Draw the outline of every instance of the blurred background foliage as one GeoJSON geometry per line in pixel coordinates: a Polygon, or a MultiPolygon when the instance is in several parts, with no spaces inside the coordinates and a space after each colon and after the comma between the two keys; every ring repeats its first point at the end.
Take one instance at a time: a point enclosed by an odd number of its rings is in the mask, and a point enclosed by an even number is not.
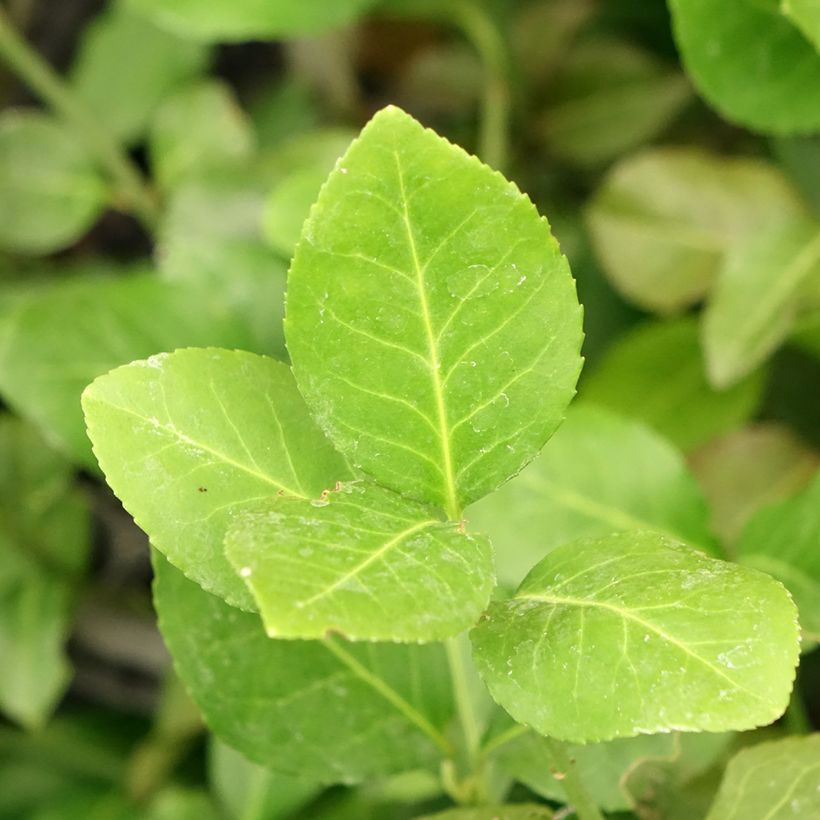
{"type": "MultiPolygon", "coordinates": [[[[386,103],[394,103],[512,177],[547,216],[570,261],[585,310],[585,364],[579,394],[640,426],[615,429],[607,440],[646,453],[647,464],[692,471],[711,508],[710,532],[730,555],[758,509],[797,494],[817,471],[820,442],[820,138],[820,84],[805,83],[791,96],[782,76],[755,75],[759,100],[773,84],[783,92],[767,107],[745,92],[742,60],[733,80],[694,37],[695,26],[678,1],[677,34],[689,70],[682,69],[668,8],[661,0],[332,0],[6,0],[0,13],[0,400],[0,818],[163,818],[408,817],[444,805],[436,781],[419,771],[358,787],[322,787],[265,771],[209,737],[171,669],[151,612],[149,555],[144,538],[101,481],[83,426],[78,397],[87,383],[115,366],[176,347],[216,345],[286,357],[281,325],[287,267],[304,218],[325,177],[362,124],[386,103]]],[[[597,788],[606,809],[645,817],[696,817],[717,789],[714,765],[738,739],[688,739],[675,767],[669,766],[671,736],[607,752],[608,770],[591,752],[590,771],[610,773],[597,788]]],[[[599,479],[578,478],[578,491],[624,496],[641,464],[598,446],[594,425],[563,429],[547,465],[560,477],[587,446],[599,479]]],[[[520,797],[562,798],[531,734],[503,755],[520,797]]],[[[787,719],[799,730],[820,722],[820,663],[815,652],[801,666],[797,700],[787,719]]],[[[811,17],[799,42],[779,41],[776,48],[806,50],[805,79],[820,73],[811,17]]],[[[515,484],[504,501],[527,513],[527,487],[515,484]]],[[[568,518],[557,542],[588,532],[588,523],[568,518]]],[[[513,562],[501,579],[518,580],[513,562]]]]}

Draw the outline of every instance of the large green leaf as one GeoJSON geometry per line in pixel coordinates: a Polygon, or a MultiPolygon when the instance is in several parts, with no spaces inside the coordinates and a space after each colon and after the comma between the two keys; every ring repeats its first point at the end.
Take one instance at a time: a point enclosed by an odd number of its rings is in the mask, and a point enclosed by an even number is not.
{"type": "Polygon", "coordinates": [[[128,7],[155,20],[159,24],[188,37],[209,42],[260,40],[295,36],[325,30],[352,20],[369,6],[374,4],[375,0],[333,0],[332,4],[324,0],[236,0],[176,0],[172,5],[165,0],[125,0],[128,7]]]}
{"type": "Polygon", "coordinates": [[[85,30],[70,75],[70,82],[75,92],[91,110],[100,123],[116,138],[130,143],[139,139],[143,134],[153,111],[164,96],[178,85],[202,72],[209,58],[209,50],[200,45],[183,40],[157,27],[150,22],[125,10],[120,2],[112,5],[95,18],[85,30]]]}
{"type": "Polygon", "coordinates": [[[786,820],[790,818],[810,818],[820,816],[820,733],[802,737],[794,737],[762,743],[740,751],[729,763],[716,800],[705,820],[786,820]]]}
{"type": "Polygon", "coordinates": [[[351,460],[385,486],[446,510],[455,519],[464,506],[491,491],[525,465],[538,451],[557,426],[573,394],[580,367],[581,314],[569,269],[546,223],[514,185],[392,106],[378,113],[339,162],[306,223],[289,275],[286,335],[297,381],[320,425],[351,460]]]}
{"type": "Polygon", "coordinates": [[[758,372],[725,390],[715,390],[707,380],[697,321],[689,317],[678,320],[648,322],[631,330],[611,346],[601,361],[582,384],[581,397],[609,408],[624,416],[641,420],[687,451],[717,436],[739,427],[753,416],[761,402],[764,383],[763,374],[758,372]]]}
{"type": "Polygon", "coordinates": [[[693,453],[689,462],[699,483],[703,487],[711,512],[711,528],[728,544],[734,543],[751,515],[762,506],[786,498],[803,488],[820,466],[820,456],[799,439],[785,425],[769,422],[744,428],[717,439],[693,453]]]}
{"type": "Polygon", "coordinates": [[[191,582],[155,552],[155,603],[163,636],[171,651],[178,672],[201,709],[208,724],[217,735],[251,760],[282,772],[328,782],[348,782],[435,762],[447,745],[441,733],[451,714],[449,682],[443,649],[439,645],[349,644],[335,639],[323,642],[282,641],[268,638],[257,615],[238,611],[191,582]]]}
{"type": "MultiPolygon", "coordinates": [[[[687,69],[703,96],[727,119],[757,130],[782,134],[816,131],[820,126],[820,59],[815,46],[789,18],[788,5],[777,0],[737,0],[733,2],[715,2],[711,0],[670,0],[676,39],[687,69]]],[[[809,12],[801,15],[801,22],[808,22],[809,12]]],[[[817,35],[815,10],[813,33],[817,35]]]]}
{"type": "Polygon", "coordinates": [[[46,254],[70,245],[91,227],[106,203],[109,193],[91,157],[73,134],[57,121],[44,113],[8,110],[0,118],[0,247],[14,252],[32,254],[46,254]]]}
{"type": "Polygon", "coordinates": [[[255,138],[249,121],[226,84],[212,79],[184,86],[166,97],[152,118],[149,136],[149,148],[155,177],[162,187],[172,188],[188,177],[201,177],[214,168],[228,168],[250,158],[255,148],[255,138]]]}
{"type": "Polygon", "coordinates": [[[782,714],[788,703],[798,657],[799,637],[795,608],[783,586],[760,572],[714,559],[655,533],[632,532],[570,543],[552,552],[532,570],[512,599],[491,605],[485,617],[471,633],[477,665],[494,698],[518,721],[554,738],[582,743],[674,730],[705,731],[743,730],[770,723],[782,714]]]}
{"type": "Polygon", "coordinates": [[[45,445],[28,425],[7,416],[0,418],[0,653],[3,669],[0,679],[0,708],[13,719],[30,728],[41,726],[56,705],[69,680],[71,670],[63,652],[71,613],[72,587],[84,567],[89,545],[89,517],[86,503],[73,486],[71,468],[64,459],[45,445]]]}
{"type": "Polygon", "coordinates": [[[791,592],[799,609],[801,626],[805,634],[811,638],[820,641],[820,471],[808,487],[795,497],[768,506],[760,510],[753,516],[744,529],[737,545],[738,561],[769,573],[780,580],[791,592]]]}
{"type": "Polygon", "coordinates": [[[317,500],[324,489],[351,477],[349,469],[310,419],[287,366],[272,359],[245,352],[214,349],[186,349],[132,363],[99,378],[83,392],[83,406],[94,452],[109,484],[157,548],[190,577],[235,605],[254,608],[250,594],[223,554],[223,540],[234,516],[279,493],[317,500]]]}
{"type": "Polygon", "coordinates": [[[692,96],[691,88],[682,74],[667,68],[649,54],[620,40],[601,38],[586,41],[570,53],[557,71],[549,104],[539,123],[549,149],[562,160],[590,167],[608,161],[651,140],[672,122],[692,96]]]}
{"type": "Polygon", "coordinates": [[[539,456],[516,479],[467,510],[470,529],[488,532],[495,547],[500,579],[517,585],[527,572],[549,550],[581,537],[601,537],[620,530],[653,529],[707,551],[713,549],[707,525],[708,513],[704,499],[681,456],[669,443],[641,424],[621,418],[597,407],[580,405],[570,409],[567,419],[539,456]]]}
{"type": "Polygon", "coordinates": [[[735,383],[766,359],[789,335],[801,306],[801,295],[808,285],[820,280],[820,230],[815,222],[806,220],[777,226],[764,231],[729,250],[703,318],[703,345],[710,382],[717,387],[725,387],[735,383]]]}
{"type": "Polygon", "coordinates": [[[609,277],[624,295],[642,307],[661,313],[677,312],[704,297],[718,272],[723,254],[730,245],[767,228],[804,215],[805,206],[779,170],[759,160],[720,157],[697,149],[666,149],[650,150],[620,162],[608,176],[588,207],[587,218],[595,248],[609,277]]]}
{"type": "Polygon", "coordinates": [[[453,636],[472,626],[488,601],[494,585],[493,551],[486,537],[471,537],[456,523],[442,521],[440,513],[372,484],[341,484],[318,501],[283,497],[270,500],[264,511],[240,516],[228,532],[226,543],[228,557],[253,594],[270,637],[318,638],[335,631],[353,640],[431,641],[453,636]]]}
{"type": "Polygon", "coordinates": [[[82,465],[96,467],[85,431],[80,404],[81,390],[98,375],[132,360],[188,345],[246,346],[249,334],[242,320],[230,314],[219,293],[197,290],[159,281],[154,275],[127,270],[128,276],[86,275],[30,291],[0,314],[0,392],[6,401],[43,431],[45,437],[82,465]]]}

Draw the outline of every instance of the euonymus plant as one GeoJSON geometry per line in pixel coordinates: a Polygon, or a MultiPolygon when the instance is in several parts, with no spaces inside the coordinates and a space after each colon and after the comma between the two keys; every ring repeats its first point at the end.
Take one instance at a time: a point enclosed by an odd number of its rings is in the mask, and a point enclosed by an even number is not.
{"type": "MultiPolygon", "coordinates": [[[[393,106],[378,112],[335,165],[304,225],[288,275],[285,333],[290,364],[241,350],[191,347],[133,362],[96,379],[82,394],[88,432],[104,476],[154,546],[155,605],[175,666],[214,732],[253,761],[276,770],[325,782],[348,783],[404,770],[434,767],[457,803],[498,804],[508,789],[498,762],[518,740],[542,738],[566,797],[583,818],[600,817],[592,791],[568,762],[570,745],[679,732],[747,730],[773,723],[788,705],[801,640],[794,601],[763,560],[723,561],[703,524],[701,501],[673,454],[647,433],[591,407],[570,411],[565,456],[545,445],[567,412],[581,368],[582,314],[568,266],[545,220],[514,184],[393,106]],[[627,449],[657,451],[617,479],[618,459],[610,452],[613,486],[635,481],[662,495],[669,480],[681,483],[669,513],[599,520],[581,540],[562,541],[560,516],[544,515],[556,469],[568,498],[573,461],[597,457],[572,444],[575,414],[627,449]],[[503,499],[507,483],[529,483],[532,508],[503,499]],[[489,535],[500,520],[504,535],[495,545],[489,535]],[[502,711],[491,708],[476,673],[502,711]]],[[[595,513],[579,494],[576,514],[595,513]]],[[[752,531],[750,552],[765,552],[752,531]]]]}

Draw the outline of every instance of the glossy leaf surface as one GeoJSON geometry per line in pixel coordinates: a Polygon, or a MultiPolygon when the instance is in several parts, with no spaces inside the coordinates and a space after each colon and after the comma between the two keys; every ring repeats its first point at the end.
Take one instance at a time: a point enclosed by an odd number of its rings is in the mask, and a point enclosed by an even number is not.
{"type": "Polygon", "coordinates": [[[264,511],[240,516],[229,530],[226,542],[227,555],[253,594],[270,637],[319,638],[336,631],[352,640],[387,640],[424,642],[454,636],[473,625],[489,599],[494,583],[493,551],[486,537],[469,535],[453,522],[443,522],[436,510],[418,504],[375,485],[351,483],[323,495],[321,501],[278,497],[266,504],[264,511]]]}
{"type": "Polygon", "coordinates": [[[279,641],[268,638],[257,615],[236,610],[187,579],[155,552],[155,602],[163,635],[175,659],[176,668],[215,734],[255,762],[281,772],[326,782],[351,782],[375,775],[421,766],[438,759],[442,751],[432,737],[443,743],[441,729],[451,715],[449,684],[443,649],[437,644],[423,647],[386,644],[350,644],[335,640],[324,642],[279,641]]]}
{"type": "Polygon", "coordinates": [[[286,335],[298,384],[320,425],[351,461],[389,488],[446,510],[454,520],[467,504],[491,491],[529,462],[556,428],[572,395],[580,367],[581,317],[570,272],[546,223],[513,184],[419,124],[398,108],[378,112],[332,173],[308,219],[289,274],[286,335]]]}
{"type": "Polygon", "coordinates": [[[795,608],[783,586],[762,573],[720,561],[654,533],[630,532],[595,540],[577,541],[553,551],[530,573],[511,600],[491,604],[485,619],[471,633],[477,665],[494,698],[518,721],[554,738],[581,743],[675,730],[716,731],[748,729],[774,721],[786,709],[798,656],[799,638],[795,608]]]}
{"type": "Polygon", "coordinates": [[[251,353],[213,349],[186,349],[132,363],[97,379],[83,394],[83,406],[94,452],[111,487],[157,548],[190,577],[235,605],[253,609],[252,597],[223,554],[223,538],[236,515],[279,493],[317,499],[323,490],[351,477],[347,466],[312,423],[286,365],[251,353]]]}

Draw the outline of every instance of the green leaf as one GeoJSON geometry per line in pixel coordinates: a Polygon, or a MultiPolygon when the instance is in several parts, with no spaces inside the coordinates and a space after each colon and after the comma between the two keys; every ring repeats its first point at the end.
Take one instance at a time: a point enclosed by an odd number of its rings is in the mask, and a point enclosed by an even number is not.
{"type": "Polygon", "coordinates": [[[679,312],[705,295],[716,276],[726,249],[763,230],[805,215],[805,206],[782,174],[775,167],[756,159],[731,159],[688,148],[684,149],[654,149],[626,159],[616,165],[595,195],[586,213],[595,249],[608,276],[625,296],[646,309],[661,313],[679,312]]]}
{"type": "Polygon", "coordinates": [[[71,613],[72,587],[84,567],[89,547],[89,517],[86,503],[74,488],[69,465],[37,437],[31,427],[7,415],[0,418],[0,656],[3,660],[3,672],[0,676],[0,709],[27,728],[40,728],[57,704],[69,680],[71,670],[63,652],[71,613]]]}
{"type": "Polygon", "coordinates": [[[792,21],[815,46],[820,50],[820,6],[816,0],[780,0],[779,9],[784,16],[792,21]]]}
{"type": "Polygon", "coordinates": [[[691,88],[683,75],[667,68],[648,53],[620,40],[600,38],[586,41],[571,52],[558,69],[547,109],[539,119],[540,130],[550,151],[560,159],[583,166],[592,166],[609,161],[653,139],[671,123],[691,98],[691,88]]]}
{"type": "Polygon", "coordinates": [[[452,712],[446,662],[441,645],[351,644],[334,640],[322,642],[280,641],[267,638],[257,615],[234,609],[188,580],[154,551],[155,599],[162,634],[174,658],[177,671],[201,709],[209,726],[218,736],[253,761],[287,774],[329,782],[349,782],[436,762],[447,744],[441,733],[452,712]]]}
{"type": "Polygon", "coordinates": [[[758,511],[747,524],[737,544],[737,555],[740,562],[769,573],[780,580],[790,591],[798,606],[801,627],[809,638],[820,641],[820,518],[820,471],[807,488],[795,497],[768,506],[758,511]]]}
{"type": "MultiPolygon", "coordinates": [[[[182,346],[216,344],[241,347],[247,345],[248,333],[242,322],[228,313],[219,293],[198,291],[160,281],[152,274],[130,272],[128,276],[84,275],[34,291],[18,300],[4,315],[0,314],[0,392],[8,403],[39,427],[47,439],[79,463],[92,468],[96,466],[85,431],[80,404],[82,389],[97,376],[126,362],[182,346]]],[[[109,266],[103,273],[113,273],[109,266]]]]}
{"type": "Polygon", "coordinates": [[[539,456],[516,479],[467,510],[470,530],[488,532],[496,551],[500,579],[517,585],[532,565],[552,549],[580,537],[602,537],[613,532],[638,529],[654,530],[709,552],[714,549],[707,525],[708,514],[705,502],[681,455],[669,443],[641,424],[621,418],[595,406],[575,405],[568,413],[567,419],[539,456]]]}
{"type": "Polygon", "coordinates": [[[98,15],[84,31],[77,56],[70,71],[70,83],[73,90],[91,110],[102,126],[118,139],[127,143],[137,142],[144,133],[153,112],[164,96],[181,83],[201,73],[209,61],[209,50],[200,45],[183,40],[163,30],[141,17],[131,14],[119,4],[114,4],[98,15]]]}
{"type": "MultiPolygon", "coordinates": [[[[729,120],[756,130],[784,134],[814,131],[820,127],[820,59],[815,46],[789,18],[788,5],[777,0],[745,0],[741,2],[714,2],[710,0],[670,0],[676,40],[688,72],[707,101],[729,120]]],[[[800,16],[804,25],[808,20],[808,13],[800,16]]]]}
{"type": "Polygon", "coordinates": [[[582,384],[581,397],[625,416],[641,420],[668,438],[684,451],[688,451],[720,435],[739,427],[755,414],[761,401],[764,385],[764,374],[758,371],[726,390],[715,390],[708,382],[700,346],[698,325],[694,318],[648,322],[630,331],[614,344],[582,384]]]}
{"type": "Polygon", "coordinates": [[[742,750],[730,761],[716,800],[705,820],[785,820],[789,818],[808,818],[820,814],[820,791],[817,787],[820,770],[820,733],[803,737],[794,737],[763,743],[742,750]]]}
{"type": "Polygon", "coordinates": [[[233,820],[284,820],[291,817],[295,811],[316,796],[320,788],[315,782],[279,774],[249,761],[237,751],[212,736],[208,748],[208,761],[209,777],[213,790],[227,814],[233,820]]]}
{"type": "Polygon", "coordinates": [[[270,637],[319,638],[336,631],[353,640],[384,640],[423,642],[451,637],[472,626],[488,602],[495,582],[492,549],[487,538],[470,536],[456,523],[442,521],[439,512],[371,484],[338,484],[336,491],[323,494],[321,500],[274,498],[260,511],[237,517],[226,538],[226,554],[253,594],[270,637]]]}
{"type": "Polygon", "coordinates": [[[84,391],[82,403],[94,452],[110,486],[157,549],[195,581],[234,605],[253,610],[253,601],[243,581],[239,579],[223,554],[223,540],[235,516],[280,493],[314,499],[337,481],[351,478],[350,470],[311,421],[286,364],[247,352],[212,349],[189,349],[159,355],[121,367],[99,378],[84,391]]]}
{"type": "Polygon", "coordinates": [[[419,820],[549,820],[554,816],[552,810],[547,806],[531,803],[525,804],[510,804],[495,806],[463,807],[448,810],[432,815],[426,815],[419,820]]]}
{"type": "Polygon", "coordinates": [[[0,247],[6,250],[28,254],[46,254],[70,245],[91,227],[106,204],[109,193],[91,157],[73,135],[54,119],[42,113],[19,110],[8,110],[0,116],[0,247]]]}
{"type": "Polygon", "coordinates": [[[374,4],[375,0],[333,0],[332,5],[323,0],[280,0],[260,3],[256,0],[177,0],[170,6],[166,0],[126,0],[126,5],[137,13],[146,15],[161,25],[188,37],[208,42],[226,42],[286,38],[326,30],[351,21],[368,7],[374,4]]]}
{"type": "MultiPolygon", "coordinates": [[[[625,811],[637,808],[635,799],[625,788],[625,778],[631,770],[649,760],[674,757],[677,735],[665,734],[625,738],[602,743],[569,746],[567,752],[585,789],[595,804],[607,811],[625,811]]],[[[499,764],[506,772],[541,796],[563,803],[571,802],[561,782],[561,765],[552,754],[550,742],[532,732],[528,732],[501,748],[498,755],[499,764]]]]}
{"type": "Polygon", "coordinates": [[[734,384],[769,357],[789,335],[801,306],[801,293],[809,283],[820,280],[820,230],[815,222],[806,220],[776,226],[748,239],[729,250],[703,317],[703,344],[709,378],[712,384],[719,388],[734,384]]]}
{"type": "Polygon", "coordinates": [[[539,450],[557,426],[573,394],[580,367],[581,315],[568,267],[546,223],[516,187],[393,106],[378,112],[332,173],[306,223],[289,275],[286,335],[298,384],[318,421],[341,451],[384,486],[441,508],[457,519],[463,506],[483,496],[521,469],[539,450]]]}
{"type": "Polygon", "coordinates": [[[167,786],[152,799],[150,804],[142,814],[142,820],[221,820],[221,815],[217,811],[208,794],[204,790],[183,788],[176,786],[167,786]]]}
{"type": "Polygon", "coordinates": [[[159,231],[158,263],[162,274],[167,280],[219,295],[225,309],[240,318],[252,333],[248,343],[240,346],[261,353],[286,358],[282,322],[287,268],[283,260],[264,242],[261,229],[262,212],[269,183],[253,169],[249,171],[213,172],[187,180],[172,191],[159,231]]]}
{"type": "Polygon", "coordinates": [[[477,665],[493,696],[516,720],[557,739],[580,743],[668,731],[720,731],[749,729],[775,721],[787,706],[800,646],[795,607],[781,584],[762,573],[707,557],[702,553],[652,532],[628,532],[597,540],[579,540],[553,551],[531,571],[512,599],[491,605],[485,617],[471,633],[477,665]]]}
{"type": "Polygon", "coordinates": [[[696,477],[706,494],[711,512],[711,528],[728,544],[734,543],[751,515],[763,505],[786,498],[803,488],[820,466],[819,455],[801,441],[785,426],[769,422],[745,428],[713,441],[693,454],[689,462],[696,477]]]}
{"type": "Polygon", "coordinates": [[[215,80],[205,80],[182,88],[165,98],[152,119],[149,136],[149,149],[155,177],[162,188],[173,188],[187,177],[200,177],[215,168],[230,167],[250,158],[255,148],[255,138],[249,121],[226,84],[215,80]]]}
{"type": "Polygon", "coordinates": [[[285,144],[269,162],[283,166],[283,172],[268,195],[263,216],[263,229],[265,238],[272,248],[288,258],[292,255],[301,233],[303,224],[325,181],[338,160],[347,149],[355,134],[343,129],[327,129],[303,134],[285,144]]]}

